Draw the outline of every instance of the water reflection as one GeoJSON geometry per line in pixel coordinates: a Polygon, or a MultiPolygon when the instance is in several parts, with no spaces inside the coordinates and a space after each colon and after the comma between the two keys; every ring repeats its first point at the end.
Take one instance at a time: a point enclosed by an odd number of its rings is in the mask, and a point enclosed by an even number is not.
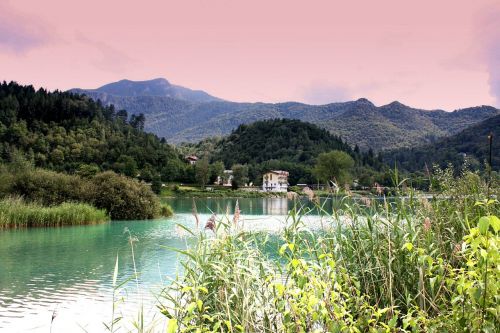
{"type": "MultiPolygon", "coordinates": [[[[123,231],[127,227],[138,240],[135,244],[135,258],[139,275],[139,292],[134,281],[129,282],[119,296],[125,300],[118,305],[118,315],[123,316],[122,325],[130,327],[142,303],[147,322],[156,322],[156,330],[163,331],[164,318],[158,315],[156,294],[179,272],[177,253],[165,247],[184,249],[195,241],[178,233],[177,222],[194,230],[195,224],[191,213],[192,199],[173,199],[168,202],[173,205],[177,215],[169,219],[150,221],[115,221],[101,225],[0,231],[0,332],[49,332],[52,315],[56,311],[52,332],[96,332],[105,331],[103,323],[111,321],[112,299],[112,275],[116,258],[119,257],[119,279],[133,278],[133,264],[128,235],[123,231]]],[[[245,229],[275,232],[284,226],[286,214],[296,203],[284,199],[239,199],[242,218],[245,229]]],[[[195,201],[203,224],[214,211],[221,216],[228,210],[232,215],[236,199],[212,199],[208,198],[195,201]]],[[[324,223],[323,217],[313,215],[307,217],[307,223],[312,226],[324,223]]],[[[333,203],[325,202],[325,206],[332,207],[333,203]]],[[[308,205],[307,201],[299,204],[308,205]]]]}
{"type": "MultiPolygon", "coordinates": [[[[196,204],[198,212],[210,214],[209,213],[213,212],[217,214],[225,214],[228,209],[232,215],[237,199],[242,213],[249,215],[286,215],[289,211],[295,207],[306,207],[312,209],[312,214],[318,214],[315,203],[311,202],[306,198],[302,198],[295,200],[289,200],[285,198],[196,198],[196,204]]],[[[167,198],[163,200],[172,206],[177,213],[186,213],[191,212],[193,203],[193,198],[167,198]]],[[[341,198],[330,197],[328,198],[322,198],[319,203],[327,212],[331,212],[333,208],[339,208],[342,204],[341,198]]]]}

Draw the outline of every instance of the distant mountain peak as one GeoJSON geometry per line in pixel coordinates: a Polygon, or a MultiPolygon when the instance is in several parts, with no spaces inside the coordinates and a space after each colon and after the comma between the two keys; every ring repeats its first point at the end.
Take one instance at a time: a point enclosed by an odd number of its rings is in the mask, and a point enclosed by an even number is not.
{"type": "Polygon", "coordinates": [[[116,83],[125,84],[160,84],[171,85],[169,81],[167,79],[163,78],[154,78],[156,79],[146,80],[142,80],[136,81],[127,79],[123,79],[116,82],[110,83],[102,86],[96,89],[100,89],[109,85],[118,84],[116,83]]]}
{"type": "Polygon", "coordinates": [[[134,81],[127,79],[123,79],[119,81],[106,84],[96,89],[72,89],[73,92],[88,94],[92,95],[101,94],[108,94],[123,97],[141,97],[146,96],[163,97],[167,97],[196,103],[201,102],[205,102],[220,101],[221,99],[214,97],[203,91],[199,90],[192,90],[184,87],[171,84],[166,78],[156,78],[155,79],[139,81],[134,81]]]}
{"type": "Polygon", "coordinates": [[[394,101],[384,106],[393,107],[403,107],[407,108],[409,106],[407,106],[402,103],[398,101],[394,101]]]}
{"type": "Polygon", "coordinates": [[[359,104],[364,104],[372,106],[374,106],[374,105],[371,101],[366,98],[360,98],[355,101],[355,102],[359,104]]]}

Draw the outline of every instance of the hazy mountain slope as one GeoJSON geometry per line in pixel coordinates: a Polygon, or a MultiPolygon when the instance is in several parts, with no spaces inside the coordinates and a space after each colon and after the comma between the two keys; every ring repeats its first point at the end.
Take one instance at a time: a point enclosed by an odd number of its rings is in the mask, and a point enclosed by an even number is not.
{"type": "Polygon", "coordinates": [[[76,88],[71,90],[72,92],[83,93],[87,93],[91,92],[96,93],[130,97],[139,96],[147,96],[166,97],[193,102],[207,102],[221,100],[201,90],[192,90],[181,86],[173,85],[167,80],[163,78],[153,79],[154,80],[139,81],[123,80],[116,82],[110,83],[96,89],[82,89],[76,88]]]}
{"type": "Polygon", "coordinates": [[[84,93],[95,99],[99,99],[106,104],[114,104],[117,109],[125,109],[133,114],[144,113],[146,117],[146,129],[174,143],[185,142],[195,142],[211,136],[227,135],[240,124],[246,124],[265,119],[284,118],[296,119],[316,124],[341,137],[352,145],[357,144],[363,149],[370,147],[379,150],[407,147],[435,142],[438,138],[456,133],[489,117],[499,114],[500,110],[487,106],[483,106],[448,112],[441,110],[430,111],[412,108],[397,102],[378,107],[365,99],[354,101],[321,105],[309,105],[295,102],[281,103],[237,103],[220,100],[205,93],[205,99],[193,98],[189,93],[179,94],[169,92],[174,85],[156,80],[130,84],[131,81],[124,80],[93,90],[72,90],[75,92],[84,93]]]}
{"type": "Polygon", "coordinates": [[[392,165],[397,162],[399,167],[409,171],[425,170],[426,164],[430,169],[433,164],[437,164],[444,168],[449,162],[457,166],[461,166],[464,160],[464,155],[469,158],[469,162],[475,164],[483,164],[489,158],[489,145],[488,136],[491,132],[493,136],[492,155],[493,159],[492,164],[494,170],[500,170],[500,115],[497,115],[472,126],[454,135],[439,140],[435,143],[409,149],[401,149],[384,153],[384,160],[392,165]]]}

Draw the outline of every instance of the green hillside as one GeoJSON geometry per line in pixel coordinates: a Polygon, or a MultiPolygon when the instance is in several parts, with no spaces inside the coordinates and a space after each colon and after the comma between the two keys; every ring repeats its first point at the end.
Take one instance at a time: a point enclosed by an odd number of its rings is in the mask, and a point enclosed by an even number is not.
{"type": "Polygon", "coordinates": [[[145,180],[150,180],[161,175],[166,180],[171,179],[169,172],[164,169],[167,165],[182,168],[184,164],[175,150],[163,140],[159,139],[156,135],[144,132],[144,115],[128,116],[126,111],[116,111],[113,106],[105,106],[87,97],[65,92],[48,92],[43,89],[36,90],[31,86],[22,86],[13,82],[9,83],[3,82],[0,86],[0,161],[9,162],[19,153],[25,156],[37,166],[63,172],[95,173],[99,171],[112,170],[133,177],[139,176],[145,180]]]}
{"type": "Polygon", "coordinates": [[[344,151],[352,157],[356,163],[352,175],[358,178],[363,178],[368,185],[373,181],[373,177],[384,177],[377,173],[382,170],[383,166],[378,156],[375,156],[371,150],[365,153],[360,152],[358,147],[353,149],[340,138],[313,124],[291,119],[274,119],[255,122],[251,124],[238,126],[231,134],[219,140],[205,140],[195,145],[191,144],[183,147],[187,151],[203,156],[207,152],[213,162],[222,161],[227,169],[236,164],[248,165],[249,171],[249,177],[256,185],[261,183],[260,175],[265,171],[272,169],[280,169],[290,171],[290,184],[303,183],[316,183],[317,179],[313,175],[312,169],[319,154],[336,150],[344,151]]]}
{"type": "Polygon", "coordinates": [[[222,160],[225,164],[230,165],[237,163],[248,164],[256,164],[271,160],[277,160],[312,165],[315,157],[321,153],[332,150],[342,150],[354,154],[350,146],[342,141],[339,137],[335,136],[313,124],[305,123],[298,120],[282,119],[260,121],[247,125],[241,125],[228,136],[221,140],[218,144],[218,152],[212,157],[216,160],[222,160]]]}
{"type": "Polygon", "coordinates": [[[390,152],[384,153],[384,160],[391,165],[397,163],[399,167],[408,171],[424,171],[427,165],[430,169],[435,163],[441,167],[446,167],[448,163],[452,163],[456,167],[460,167],[466,158],[471,167],[478,169],[484,169],[485,163],[489,157],[489,144],[488,135],[493,133],[492,156],[492,164],[493,170],[500,170],[500,115],[498,115],[487,119],[452,136],[444,138],[436,142],[436,143],[409,149],[402,149],[390,152]]]}

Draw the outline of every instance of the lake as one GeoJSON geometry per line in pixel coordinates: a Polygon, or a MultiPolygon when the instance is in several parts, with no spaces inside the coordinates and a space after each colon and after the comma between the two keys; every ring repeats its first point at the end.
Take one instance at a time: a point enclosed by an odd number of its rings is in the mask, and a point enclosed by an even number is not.
{"type": "MultiPolygon", "coordinates": [[[[142,304],[147,323],[153,323],[159,331],[164,330],[164,318],[155,306],[159,303],[156,297],[165,285],[181,271],[178,266],[179,254],[165,247],[183,249],[193,242],[177,223],[195,230],[195,222],[191,213],[193,200],[188,198],[174,198],[164,200],[172,205],[176,213],[172,218],[147,221],[112,221],[106,224],[56,228],[42,228],[0,231],[0,332],[49,332],[53,314],[52,332],[98,332],[105,331],[104,323],[110,323],[113,304],[113,293],[112,278],[117,256],[119,264],[118,280],[132,279],[118,295],[119,300],[116,304],[118,316],[122,316],[121,327],[131,328],[142,304]],[[134,265],[130,243],[131,235],[134,245],[134,254],[139,286],[134,279],[134,265]]],[[[238,199],[245,229],[275,232],[284,226],[287,212],[294,207],[294,202],[281,198],[238,199]]],[[[203,225],[213,212],[223,217],[228,209],[232,215],[236,199],[204,198],[195,201],[203,225]]],[[[321,223],[321,218],[314,213],[306,218],[311,225],[321,223]]],[[[336,200],[324,202],[327,210],[338,204],[336,200]]]]}

